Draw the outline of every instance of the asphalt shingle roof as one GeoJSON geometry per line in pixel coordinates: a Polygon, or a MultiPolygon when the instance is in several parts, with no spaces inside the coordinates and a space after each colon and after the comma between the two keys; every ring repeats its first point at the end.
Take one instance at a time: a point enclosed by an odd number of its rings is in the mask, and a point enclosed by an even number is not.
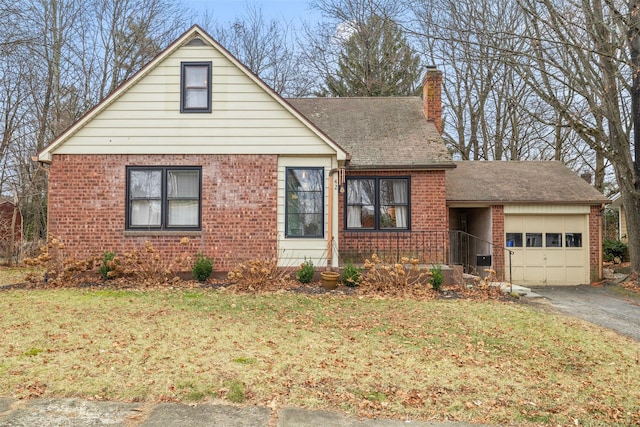
{"type": "Polygon", "coordinates": [[[285,100],[351,155],[350,168],[376,168],[380,169],[408,167],[445,168],[452,167],[453,163],[442,139],[433,122],[426,121],[421,97],[352,97],[348,98],[295,98],[285,100]]]}
{"type": "Polygon", "coordinates": [[[608,199],[574,172],[559,161],[457,161],[456,168],[446,171],[446,197],[448,202],[490,202],[513,203],[555,203],[559,204],[574,203],[609,203],[608,199]]]}

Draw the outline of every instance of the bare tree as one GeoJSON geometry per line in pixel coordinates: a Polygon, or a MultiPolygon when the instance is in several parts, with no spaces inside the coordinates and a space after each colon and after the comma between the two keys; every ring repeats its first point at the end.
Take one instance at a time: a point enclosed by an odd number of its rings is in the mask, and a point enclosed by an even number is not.
{"type": "Polygon", "coordinates": [[[24,216],[25,237],[36,239],[44,237],[46,230],[47,182],[45,172],[30,159],[84,113],[122,83],[159,52],[160,46],[164,46],[186,28],[183,9],[170,0],[17,0],[11,3],[3,2],[0,6],[0,133],[2,137],[0,144],[0,192],[9,193],[16,198],[24,216]]]}
{"type": "Polygon", "coordinates": [[[257,75],[279,94],[289,97],[300,97],[309,95],[315,82],[302,63],[302,56],[298,50],[294,38],[294,28],[290,22],[273,20],[268,20],[259,6],[247,4],[243,15],[238,17],[232,23],[216,23],[212,25],[211,34],[226,48],[254,73],[257,75]]]}
{"type": "MultiPolygon", "coordinates": [[[[629,45],[639,33],[632,20],[634,15],[631,10],[624,10],[625,4],[616,1],[586,0],[579,2],[540,0],[518,0],[527,20],[522,37],[528,41],[526,50],[520,52],[517,70],[519,74],[543,102],[556,113],[558,126],[569,129],[596,153],[595,160],[596,183],[599,187],[604,179],[604,169],[607,161],[612,165],[626,210],[629,230],[640,230],[640,195],[631,142],[632,120],[629,104],[631,100],[630,83],[634,76],[629,57],[629,45]]],[[[640,233],[629,233],[629,248],[634,271],[640,271],[640,233]]]]}
{"type": "Polygon", "coordinates": [[[550,152],[546,149],[554,135],[549,128],[548,110],[539,109],[540,101],[520,77],[512,65],[513,59],[526,45],[526,41],[520,35],[523,25],[523,13],[515,3],[509,0],[491,1],[447,0],[408,2],[413,11],[415,18],[409,24],[426,57],[434,64],[444,70],[445,138],[452,152],[462,159],[482,159],[511,160],[560,158],[560,152],[550,152]]]}

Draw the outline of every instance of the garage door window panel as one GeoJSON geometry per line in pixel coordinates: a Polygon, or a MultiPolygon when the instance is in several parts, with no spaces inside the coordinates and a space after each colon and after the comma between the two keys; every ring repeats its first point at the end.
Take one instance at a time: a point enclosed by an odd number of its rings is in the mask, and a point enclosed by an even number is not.
{"type": "Polygon", "coordinates": [[[522,247],[523,245],[523,237],[522,233],[512,233],[508,232],[507,234],[506,232],[506,246],[509,247],[522,247]]]}
{"type": "Polygon", "coordinates": [[[546,233],[545,236],[545,246],[549,248],[561,248],[562,246],[562,233],[546,233]]]}
{"type": "Polygon", "coordinates": [[[566,233],[565,236],[565,246],[568,248],[581,248],[582,246],[582,233],[566,233]]]}
{"type": "Polygon", "coordinates": [[[542,242],[542,233],[526,233],[526,247],[530,248],[534,247],[536,248],[541,247],[539,248],[543,247],[542,242]]]}

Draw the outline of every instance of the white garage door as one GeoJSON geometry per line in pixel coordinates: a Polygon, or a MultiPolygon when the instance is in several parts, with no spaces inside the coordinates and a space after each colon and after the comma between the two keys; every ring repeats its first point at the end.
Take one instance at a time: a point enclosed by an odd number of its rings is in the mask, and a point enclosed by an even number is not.
{"type": "MultiPolygon", "coordinates": [[[[589,253],[588,214],[559,214],[555,215],[535,214],[510,214],[505,216],[505,245],[514,252],[512,256],[512,273],[513,283],[526,285],[547,284],[580,284],[589,283],[589,253]]],[[[508,254],[504,264],[508,267],[508,254]]]]}

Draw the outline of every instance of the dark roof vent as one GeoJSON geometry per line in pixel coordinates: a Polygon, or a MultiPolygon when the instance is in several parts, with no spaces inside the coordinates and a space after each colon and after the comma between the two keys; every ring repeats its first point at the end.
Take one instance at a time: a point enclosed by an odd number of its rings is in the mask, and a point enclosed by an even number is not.
{"type": "Polygon", "coordinates": [[[197,37],[195,37],[186,44],[188,46],[205,46],[207,45],[201,38],[197,37]]]}

